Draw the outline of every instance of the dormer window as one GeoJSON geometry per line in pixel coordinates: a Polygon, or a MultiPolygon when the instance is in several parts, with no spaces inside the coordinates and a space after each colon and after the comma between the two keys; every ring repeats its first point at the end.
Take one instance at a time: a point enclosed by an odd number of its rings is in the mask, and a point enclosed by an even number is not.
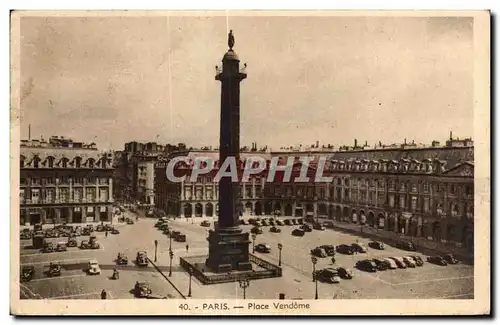
{"type": "Polygon", "coordinates": [[[61,164],[62,162],[62,167],[65,168],[67,168],[68,160],[69,159],[63,158],[61,164]]]}
{"type": "Polygon", "coordinates": [[[54,166],[54,158],[52,157],[48,157],[47,160],[48,166],[49,168],[53,168],[54,166]]]}
{"type": "Polygon", "coordinates": [[[35,168],[39,168],[39,165],[40,159],[37,155],[33,160],[33,167],[35,168]]]}
{"type": "Polygon", "coordinates": [[[82,159],[81,157],[76,157],[75,160],[75,166],[76,168],[80,168],[81,167],[81,163],[82,159]]]}
{"type": "Polygon", "coordinates": [[[90,168],[94,168],[95,163],[94,158],[93,160],[92,158],[88,160],[88,167],[90,168]]]}

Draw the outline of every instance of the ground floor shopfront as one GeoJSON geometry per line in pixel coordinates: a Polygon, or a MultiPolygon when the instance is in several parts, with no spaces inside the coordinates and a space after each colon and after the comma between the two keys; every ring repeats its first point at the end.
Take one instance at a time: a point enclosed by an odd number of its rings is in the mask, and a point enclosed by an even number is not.
{"type": "Polygon", "coordinates": [[[63,206],[35,207],[21,207],[20,212],[20,225],[33,225],[38,223],[47,224],[78,223],[103,222],[111,221],[113,216],[113,208],[112,204],[99,205],[94,205],[63,206]]]}

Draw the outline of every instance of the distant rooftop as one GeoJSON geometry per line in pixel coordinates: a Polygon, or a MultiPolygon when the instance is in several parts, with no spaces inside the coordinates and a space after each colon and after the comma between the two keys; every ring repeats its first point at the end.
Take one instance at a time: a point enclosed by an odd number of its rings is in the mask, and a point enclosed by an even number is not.
{"type": "Polygon", "coordinates": [[[94,142],[90,143],[86,143],[79,141],[74,141],[73,139],[62,136],[51,136],[48,141],[41,137],[40,139],[20,140],[20,147],[32,148],[36,148],[67,149],[80,149],[97,150],[96,144],[94,142]]]}

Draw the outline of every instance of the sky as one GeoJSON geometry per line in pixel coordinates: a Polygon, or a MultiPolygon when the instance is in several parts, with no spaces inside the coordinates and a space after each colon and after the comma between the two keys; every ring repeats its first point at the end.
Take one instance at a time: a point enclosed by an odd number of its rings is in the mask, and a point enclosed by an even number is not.
{"type": "Polygon", "coordinates": [[[403,142],[404,138],[420,143],[447,140],[450,130],[455,136],[468,137],[473,135],[473,19],[465,17],[368,17],[200,16],[137,16],[133,17],[22,17],[21,22],[21,83],[21,138],[27,138],[30,124],[32,138],[60,135],[86,142],[94,142],[102,149],[122,149],[126,141],[170,143],[182,142],[194,147],[218,146],[220,116],[220,83],[215,80],[215,66],[220,64],[227,47],[227,30],[232,28],[235,38],[235,49],[242,63],[247,63],[248,78],[241,83],[241,146],[253,143],[275,149],[285,146],[316,143],[338,145],[353,144],[354,138],[369,144],[403,142]]]}

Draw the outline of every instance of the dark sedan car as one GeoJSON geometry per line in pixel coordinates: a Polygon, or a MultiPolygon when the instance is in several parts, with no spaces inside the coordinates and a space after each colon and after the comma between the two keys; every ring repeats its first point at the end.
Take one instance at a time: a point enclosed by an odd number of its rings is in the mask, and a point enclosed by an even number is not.
{"type": "Polygon", "coordinates": [[[261,228],[257,226],[256,226],[251,229],[251,233],[256,234],[262,234],[263,232],[261,228]]]}
{"type": "Polygon", "coordinates": [[[300,226],[300,228],[301,229],[306,232],[312,232],[312,228],[308,225],[304,225],[300,226]]]}
{"type": "Polygon", "coordinates": [[[366,247],[363,245],[359,243],[354,243],[350,246],[352,247],[354,251],[356,251],[360,253],[366,253],[367,251],[366,247]]]}
{"type": "Polygon", "coordinates": [[[385,248],[384,244],[382,242],[374,241],[373,242],[369,242],[368,246],[371,248],[377,249],[380,250],[384,250],[385,248]]]}
{"type": "Polygon", "coordinates": [[[375,272],[377,271],[377,267],[375,263],[371,260],[361,260],[356,263],[356,268],[363,271],[370,272],[375,272]]]}
{"type": "Polygon", "coordinates": [[[353,255],[354,253],[354,251],[352,247],[348,245],[342,244],[335,247],[337,252],[342,254],[353,255]]]}
{"type": "Polygon", "coordinates": [[[460,262],[451,254],[447,254],[443,256],[443,259],[449,264],[457,264],[460,262]]]}
{"type": "Polygon", "coordinates": [[[275,233],[281,233],[281,229],[274,226],[270,228],[270,232],[275,233]]]}
{"type": "Polygon", "coordinates": [[[303,230],[299,229],[295,229],[292,231],[292,235],[295,236],[299,236],[301,237],[305,235],[305,232],[303,230]]]}
{"type": "Polygon", "coordinates": [[[382,259],[373,259],[373,261],[376,265],[377,269],[380,271],[387,270],[389,267],[388,262],[382,259]]]}
{"type": "Polygon", "coordinates": [[[34,266],[30,265],[32,266],[23,266],[21,270],[21,277],[20,277],[22,282],[27,282],[31,280],[34,276],[35,272],[35,270],[34,266]]]}
{"type": "Polygon", "coordinates": [[[415,245],[411,242],[399,242],[397,243],[396,244],[396,248],[397,248],[408,251],[416,251],[416,249],[415,245]]]}
{"type": "Polygon", "coordinates": [[[335,256],[335,247],[332,245],[323,245],[319,246],[319,247],[324,249],[328,256],[335,256]]]}
{"type": "Polygon", "coordinates": [[[284,225],[283,221],[279,220],[276,220],[276,225],[279,226],[283,226],[284,225]]]}
{"type": "Polygon", "coordinates": [[[409,256],[415,261],[416,265],[420,267],[421,266],[423,266],[424,262],[420,256],[414,255],[409,256]]]}
{"type": "Polygon", "coordinates": [[[353,278],[353,274],[351,270],[343,267],[339,267],[337,270],[339,275],[342,279],[351,279],[353,278]]]}
{"type": "Polygon", "coordinates": [[[271,251],[271,249],[269,245],[265,244],[259,244],[255,246],[255,250],[258,252],[265,253],[270,253],[271,251]]]}
{"type": "Polygon", "coordinates": [[[448,264],[444,258],[440,256],[429,256],[428,258],[427,256],[427,261],[430,263],[443,266],[447,266],[448,264]]]}

